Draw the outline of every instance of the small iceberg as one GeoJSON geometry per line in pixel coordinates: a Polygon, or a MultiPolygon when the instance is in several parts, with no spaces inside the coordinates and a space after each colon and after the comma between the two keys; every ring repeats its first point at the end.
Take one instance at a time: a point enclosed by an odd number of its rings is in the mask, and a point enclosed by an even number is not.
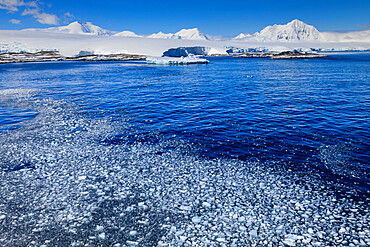
{"type": "Polygon", "coordinates": [[[209,61],[205,59],[201,58],[198,57],[193,55],[190,55],[186,57],[148,57],[147,56],[146,61],[148,64],[152,64],[171,65],[179,65],[198,64],[205,64],[209,63],[209,61]]]}

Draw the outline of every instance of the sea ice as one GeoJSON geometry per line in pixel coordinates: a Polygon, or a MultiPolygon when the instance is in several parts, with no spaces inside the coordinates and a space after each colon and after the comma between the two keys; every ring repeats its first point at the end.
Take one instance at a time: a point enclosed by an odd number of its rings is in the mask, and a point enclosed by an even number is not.
{"type": "Polygon", "coordinates": [[[205,64],[209,62],[208,60],[194,56],[189,56],[187,57],[182,57],[178,58],[174,57],[147,57],[146,60],[148,64],[152,64],[171,65],[178,65],[197,64],[205,64]]]}
{"type": "Polygon", "coordinates": [[[197,216],[196,216],[192,218],[192,222],[195,223],[200,223],[202,219],[201,217],[197,216]]]}

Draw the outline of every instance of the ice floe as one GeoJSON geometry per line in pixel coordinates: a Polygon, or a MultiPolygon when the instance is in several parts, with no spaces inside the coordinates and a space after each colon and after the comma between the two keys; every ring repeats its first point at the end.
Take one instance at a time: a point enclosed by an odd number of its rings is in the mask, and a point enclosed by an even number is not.
{"type": "Polygon", "coordinates": [[[152,144],[132,142],[125,138],[120,144],[106,145],[107,141],[114,138],[117,134],[130,133],[134,130],[123,119],[118,122],[104,118],[91,118],[79,113],[79,109],[70,102],[38,97],[22,97],[38,91],[22,90],[18,91],[5,91],[0,98],[2,104],[32,109],[40,113],[32,121],[18,129],[0,135],[0,246],[7,246],[125,246],[129,245],[150,246],[312,246],[370,246],[370,239],[368,199],[360,196],[355,189],[322,180],[309,174],[294,173],[279,163],[249,162],[225,159],[206,159],[186,150],[195,148],[190,144],[176,139],[152,144]],[[36,169],[11,170],[11,168],[25,162],[31,163],[36,169]]]}
{"type": "Polygon", "coordinates": [[[209,62],[207,59],[201,58],[194,56],[188,55],[190,56],[184,57],[179,57],[181,58],[173,57],[147,57],[146,60],[148,64],[170,65],[179,65],[198,64],[205,64],[209,62]]]}

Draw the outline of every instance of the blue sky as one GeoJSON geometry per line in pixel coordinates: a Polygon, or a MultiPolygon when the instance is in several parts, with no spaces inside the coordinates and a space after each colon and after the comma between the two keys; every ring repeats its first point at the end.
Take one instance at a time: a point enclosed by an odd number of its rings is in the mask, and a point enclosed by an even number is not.
{"type": "Polygon", "coordinates": [[[190,28],[197,27],[206,34],[217,35],[236,35],[242,32],[247,33],[253,33],[259,31],[267,25],[278,24],[284,24],[294,19],[298,19],[314,26],[321,31],[360,30],[370,25],[370,0],[310,0],[228,0],[205,0],[169,1],[129,0],[40,0],[33,1],[25,0],[0,0],[0,29],[21,29],[33,27],[48,27],[58,25],[64,25],[75,20],[84,21],[90,21],[103,28],[115,31],[129,30],[141,34],[148,34],[160,31],[167,32],[175,32],[183,28],[190,28]]]}

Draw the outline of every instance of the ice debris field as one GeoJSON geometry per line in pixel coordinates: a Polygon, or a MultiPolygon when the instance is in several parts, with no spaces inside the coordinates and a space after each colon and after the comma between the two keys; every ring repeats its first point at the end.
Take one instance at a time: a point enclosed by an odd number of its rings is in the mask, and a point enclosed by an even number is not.
{"type": "Polygon", "coordinates": [[[189,56],[187,57],[178,57],[180,58],[174,57],[147,57],[145,61],[149,64],[172,65],[180,65],[199,64],[205,64],[210,62],[207,59],[201,58],[194,56],[189,56]]]}
{"type": "Polygon", "coordinates": [[[321,180],[312,175],[294,172],[282,165],[224,159],[207,159],[195,155],[191,144],[175,140],[156,143],[131,143],[124,136],[132,131],[122,118],[118,123],[109,118],[90,117],[79,113],[79,108],[65,100],[57,100],[37,96],[46,92],[34,89],[16,89],[12,90],[0,90],[0,104],[27,109],[38,113],[33,120],[11,131],[4,131],[0,136],[0,246],[205,246],[370,246],[368,198],[345,186],[321,180]],[[120,141],[114,142],[117,132],[123,136],[120,141]]]}

